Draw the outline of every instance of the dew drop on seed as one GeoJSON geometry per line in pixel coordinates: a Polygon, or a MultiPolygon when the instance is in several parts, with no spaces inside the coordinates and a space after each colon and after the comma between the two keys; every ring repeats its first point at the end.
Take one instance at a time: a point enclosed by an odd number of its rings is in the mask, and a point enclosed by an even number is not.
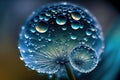
{"type": "Polygon", "coordinates": [[[71,25],[72,29],[76,30],[79,29],[80,25],[81,26],[79,22],[74,20],[74,21],[71,22],[71,25]]]}
{"type": "Polygon", "coordinates": [[[59,14],[61,15],[58,15],[56,19],[56,23],[59,25],[63,25],[66,24],[67,21],[66,16],[62,15],[64,14],[59,14]]]}
{"type": "Polygon", "coordinates": [[[41,22],[37,23],[36,28],[35,26],[36,29],[39,33],[43,33],[47,32],[48,28],[48,23],[44,21],[39,21],[41,22]]]}
{"type": "Polygon", "coordinates": [[[92,31],[89,29],[86,30],[86,35],[89,36],[92,34],[92,31]]]}
{"type": "Polygon", "coordinates": [[[81,16],[79,12],[77,11],[75,11],[71,13],[72,18],[75,20],[80,20],[81,16]]]}
{"type": "Polygon", "coordinates": [[[77,38],[77,36],[72,34],[70,37],[72,40],[76,40],[77,38]]]}

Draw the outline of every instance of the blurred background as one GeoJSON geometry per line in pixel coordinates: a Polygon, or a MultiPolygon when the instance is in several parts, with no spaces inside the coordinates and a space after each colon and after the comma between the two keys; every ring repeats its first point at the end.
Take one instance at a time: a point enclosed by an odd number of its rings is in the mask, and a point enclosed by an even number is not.
{"type": "Polygon", "coordinates": [[[100,62],[97,68],[92,72],[88,74],[82,74],[83,78],[82,80],[120,80],[119,78],[120,74],[120,32],[120,14],[119,1],[117,2],[110,0],[68,0],[0,0],[0,80],[48,80],[46,79],[42,79],[38,73],[34,71],[30,70],[24,66],[24,64],[19,58],[19,51],[17,48],[19,35],[20,29],[22,25],[30,14],[35,10],[39,8],[40,6],[52,3],[60,2],[64,2],[73,3],[79,5],[81,5],[88,9],[98,20],[103,30],[105,41],[105,50],[103,54],[100,62]]]}

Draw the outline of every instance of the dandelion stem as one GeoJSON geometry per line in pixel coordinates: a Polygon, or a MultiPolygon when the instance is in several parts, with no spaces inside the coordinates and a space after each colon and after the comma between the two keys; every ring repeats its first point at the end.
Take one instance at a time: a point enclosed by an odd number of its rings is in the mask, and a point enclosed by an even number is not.
{"type": "Polygon", "coordinates": [[[65,65],[65,66],[67,74],[68,74],[69,80],[76,80],[73,73],[70,68],[68,64],[65,65]]]}
{"type": "Polygon", "coordinates": [[[55,74],[54,73],[53,78],[52,80],[57,80],[57,78],[55,74]]]}

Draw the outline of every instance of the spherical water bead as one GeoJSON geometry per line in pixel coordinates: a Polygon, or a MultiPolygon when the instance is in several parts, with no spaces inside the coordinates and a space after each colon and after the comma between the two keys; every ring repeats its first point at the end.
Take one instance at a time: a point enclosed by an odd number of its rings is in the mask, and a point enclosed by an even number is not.
{"type": "Polygon", "coordinates": [[[49,75],[49,79],[52,79],[53,77],[53,75],[49,75]]]}
{"type": "Polygon", "coordinates": [[[49,16],[45,16],[44,19],[45,21],[49,21],[50,17],[49,16]]]}
{"type": "Polygon", "coordinates": [[[37,23],[35,27],[37,31],[41,33],[45,33],[48,29],[49,26],[47,22],[43,21],[39,21],[41,22],[37,23]]]}
{"type": "Polygon", "coordinates": [[[31,33],[35,33],[37,31],[33,28],[30,29],[31,33]]]}
{"type": "Polygon", "coordinates": [[[85,18],[86,14],[87,13],[81,12],[81,17],[84,18],[85,18]]]}
{"type": "Polygon", "coordinates": [[[86,35],[89,36],[92,34],[92,31],[89,29],[86,30],[86,35]]]}
{"type": "Polygon", "coordinates": [[[28,34],[24,34],[24,36],[27,40],[29,37],[29,35],[28,34]]]}
{"type": "Polygon", "coordinates": [[[46,14],[42,13],[39,15],[39,19],[41,20],[44,19],[45,15],[46,14]]]}
{"type": "Polygon", "coordinates": [[[88,38],[86,37],[83,38],[85,39],[83,40],[88,41],[88,38]]]}
{"type": "Polygon", "coordinates": [[[52,39],[50,38],[48,38],[48,41],[52,41],[52,39]]]}
{"type": "Polygon", "coordinates": [[[96,38],[95,39],[98,37],[94,34],[93,33],[92,38],[96,38]]]}
{"type": "Polygon", "coordinates": [[[46,14],[46,16],[51,16],[51,11],[47,11],[46,14]]]}
{"type": "Polygon", "coordinates": [[[70,37],[72,40],[76,40],[77,38],[77,36],[72,34],[70,37]]]}
{"type": "Polygon", "coordinates": [[[56,23],[59,25],[64,25],[67,21],[66,16],[63,15],[63,14],[59,14],[61,15],[58,15],[56,19],[56,23]]]}
{"type": "Polygon", "coordinates": [[[67,30],[67,28],[68,27],[64,26],[62,28],[63,31],[67,30]]]}
{"type": "Polygon", "coordinates": [[[83,25],[80,25],[80,29],[83,29],[84,28],[83,25]]]}
{"type": "Polygon", "coordinates": [[[36,18],[34,18],[34,22],[38,22],[38,19],[36,18]]]}
{"type": "Polygon", "coordinates": [[[79,12],[77,11],[75,11],[71,13],[72,18],[75,20],[80,20],[81,16],[79,12]]]}
{"type": "Polygon", "coordinates": [[[81,26],[79,22],[74,20],[74,21],[71,22],[71,25],[72,29],[76,30],[79,29],[80,25],[81,26]]]}
{"type": "Polygon", "coordinates": [[[78,46],[77,46],[73,49],[69,55],[69,59],[71,64],[74,68],[75,69],[82,73],[87,73],[93,70],[97,65],[99,60],[97,54],[95,50],[88,46],[84,45],[80,45],[78,46]]]}

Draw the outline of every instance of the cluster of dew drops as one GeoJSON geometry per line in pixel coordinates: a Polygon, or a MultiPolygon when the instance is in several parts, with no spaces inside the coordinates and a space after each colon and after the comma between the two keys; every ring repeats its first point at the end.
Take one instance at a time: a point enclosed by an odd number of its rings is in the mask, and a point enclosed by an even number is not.
{"type": "Polygon", "coordinates": [[[44,73],[50,73],[48,74],[54,73],[58,71],[60,67],[59,66],[55,68],[56,64],[53,63],[49,64],[49,59],[54,59],[55,55],[56,55],[60,54],[60,58],[63,54],[57,53],[53,51],[50,52],[54,52],[51,54],[47,52],[45,52],[49,50],[57,49],[57,46],[62,46],[63,48],[59,48],[58,53],[60,49],[64,49],[64,50],[61,50],[61,52],[67,50],[66,52],[71,52],[69,59],[70,59],[71,63],[75,69],[81,72],[89,72],[94,69],[98,62],[99,57],[102,51],[103,45],[103,39],[101,29],[95,18],[85,9],[81,7],[71,4],[62,3],[58,4],[55,4],[44,6],[32,13],[32,14],[27,20],[25,24],[25,25],[22,26],[22,29],[20,34],[19,45],[18,47],[20,51],[21,55],[21,60],[23,60],[28,67],[39,72],[39,73],[43,72],[44,73]],[[72,50],[69,50],[70,48],[67,47],[73,46],[73,53],[72,50]],[[85,63],[83,65],[79,62],[79,58],[81,62],[85,63]],[[78,53],[77,50],[75,54],[75,49],[76,49],[79,51],[78,53]],[[42,65],[45,63],[47,65],[42,65]],[[77,60],[77,63],[74,61],[77,60]],[[82,65],[82,66],[79,67],[79,65],[82,65]],[[92,58],[88,58],[91,57],[92,55],[92,58]],[[80,45],[82,46],[77,46],[80,45]],[[68,49],[65,49],[66,48],[68,48],[68,49]],[[44,55],[41,54],[43,53],[44,55]],[[88,55],[87,57],[85,56],[88,55]],[[96,55],[98,56],[93,56],[96,55]],[[42,57],[45,56],[44,58],[42,57]],[[51,65],[53,66],[48,66],[51,65]],[[79,49],[80,47],[80,51],[79,49]]]}

